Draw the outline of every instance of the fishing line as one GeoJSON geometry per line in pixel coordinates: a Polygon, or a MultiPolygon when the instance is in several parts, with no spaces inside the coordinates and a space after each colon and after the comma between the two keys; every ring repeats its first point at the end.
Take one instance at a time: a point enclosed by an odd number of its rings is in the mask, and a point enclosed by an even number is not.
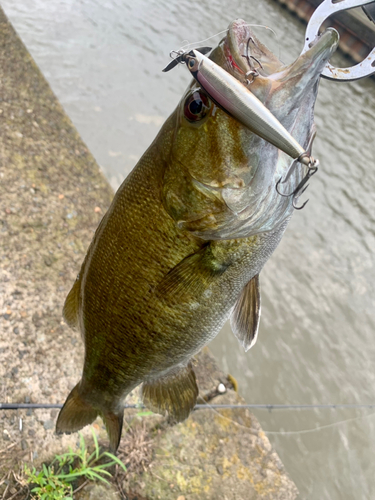
{"type": "MultiPolygon", "coordinates": [[[[330,427],[334,427],[345,423],[371,417],[375,415],[375,412],[368,415],[364,415],[344,420],[321,426],[316,427],[311,429],[306,429],[294,431],[272,431],[266,430],[262,428],[263,432],[268,435],[286,435],[307,434],[322,430],[330,427]]],[[[240,424],[234,420],[227,417],[223,415],[214,408],[220,405],[211,405],[206,402],[206,406],[219,416],[223,419],[235,424],[239,427],[249,430],[252,428],[240,424]]],[[[303,408],[325,407],[333,408],[340,407],[346,407],[346,405],[274,405],[284,408],[291,406],[294,408],[298,407],[303,408]]],[[[357,407],[369,407],[373,408],[375,405],[351,405],[350,408],[357,407]]],[[[227,405],[227,407],[247,407],[251,405],[227,405]]],[[[263,407],[267,405],[257,405],[263,407]]],[[[198,405],[201,406],[205,406],[205,405],[198,405]]]]}
{"type": "MultiPolygon", "coordinates": [[[[266,409],[270,411],[274,410],[295,409],[359,409],[363,408],[368,409],[375,409],[375,404],[314,404],[310,405],[306,404],[241,404],[237,405],[229,404],[212,404],[207,403],[203,404],[199,404],[195,405],[194,410],[206,409],[207,407],[219,409],[239,409],[243,408],[252,409],[266,409]]],[[[60,409],[64,406],[58,403],[54,404],[32,403],[0,403],[0,410],[34,409],[51,409],[55,408],[60,409]]],[[[145,409],[146,407],[142,404],[125,404],[123,409],[145,409]]]]}
{"type": "Polygon", "coordinates": [[[346,423],[367,418],[373,417],[375,414],[375,412],[367,415],[364,415],[340,421],[310,429],[301,430],[297,431],[270,431],[262,429],[266,434],[271,435],[284,435],[303,434],[307,434],[322,430],[328,428],[337,426],[346,423]]]}
{"type": "MultiPolygon", "coordinates": [[[[375,409],[375,404],[348,404],[304,405],[262,404],[242,404],[238,405],[228,404],[214,404],[207,403],[203,404],[197,404],[193,410],[200,410],[209,409],[223,419],[234,424],[239,427],[249,430],[252,428],[241,424],[217,411],[219,409],[266,409],[270,411],[274,410],[291,409],[358,409],[362,408],[371,409],[375,409]]],[[[375,416],[375,412],[368,415],[363,415],[320,426],[310,429],[306,429],[291,431],[283,431],[261,430],[268,435],[299,435],[312,433],[343,424],[375,416]]],[[[60,409],[64,406],[60,404],[19,403],[0,403],[0,410],[37,409],[60,409]]],[[[123,409],[134,409],[141,410],[147,408],[142,404],[125,404],[123,409]]]]}
{"type": "Polygon", "coordinates": [[[189,43],[188,40],[186,40],[182,41],[187,43],[186,44],[181,46],[180,51],[181,49],[184,53],[185,52],[188,50],[189,50],[190,46],[194,46],[199,45],[217,36],[228,32],[228,29],[225,29],[205,39],[198,41],[189,43]]]}
{"type": "MultiPolygon", "coordinates": [[[[195,46],[200,45],[205,42],[208,41],[217,36],[228,32],[230,30],[226,29],[225,29],[205,39],[198,41],[190,43],[189,44],[188,40],[184,40],[182,43],[186,42],[185,44],[181,46],[180,50],[184,52],[188,51],[189,50],[191,46],[195,46]]],[[[264,25],[256,24],[246,23],[246,26],[263,28],[272,32],[276,39],[278,46],[278,57],[279,59],[280,51],[280,46],[278,37],[276,33],[273,29],[269,27],[264,25]]]]}

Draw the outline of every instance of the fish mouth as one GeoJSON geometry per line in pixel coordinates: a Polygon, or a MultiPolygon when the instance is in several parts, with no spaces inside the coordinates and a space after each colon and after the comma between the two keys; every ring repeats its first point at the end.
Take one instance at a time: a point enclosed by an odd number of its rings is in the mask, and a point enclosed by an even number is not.
{"type": "Polygon", "coordinates": [[[339,33],[333,28],[327,28],[324,32],[315,39],[310,45],[309,49],[301,54],[291,65],[285,67],[280,70],[281,75],[276,75],[274,76],[280,80],[282,74],[288,78],[299,76],[300,80],[305,82],[306,85],[310,81],[319,77],[325,66],[338,47],[339,39],[339,33]]]}
{"type": "Polygon", "coordinates": [[[237,76],[242,75],[242,76],[255,69],[263,76],[267,76],[279,70],[283,65],[281,61],[263,44],[257,38],[248,23],[241,19],[237,19],[229,25],[227,35],[224,40],[223,47],[224,55],[230,72],[237,76]]]}
{"type": "Polygon", "coordinates": [[[298,57],[291,65],[285,66],[256,36],[248,23],[241,19],[232,22],[229,26],[227,35],[223,41],[222,45],[225,62],[225,69],[242,81],[250,75],[257,75],[268,78],[272,75],[277,75],[277,79],[282,78],[282,73],[288,73],[289,76],[306,71],[309,78],[320,73],[338,46],[339,36],[335,29],[329,28],[312,42],[309,49],[298,57]]]}

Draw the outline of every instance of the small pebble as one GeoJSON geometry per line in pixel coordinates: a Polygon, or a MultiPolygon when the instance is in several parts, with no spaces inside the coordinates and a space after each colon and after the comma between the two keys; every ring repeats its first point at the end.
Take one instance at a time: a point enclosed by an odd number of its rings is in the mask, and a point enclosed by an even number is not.
{"type": "Polygon", "coordinates": [[[14,327],[13,329],[13,333],[17,335],[19,334],[19,328],[18,327],[14,327]]]}
{"type": "Polygon", "coordinates": [[[44,422],[43,425],[45,429],[45,430],[49,430],[54,428],[54,422],[52,420],[48,420],[44,422]]]}
{"type": "Polygon", "coordinates": [[[50,266],[52,265],[52,259],[50,257],[46,257],[44,260],[45,265],[49,267],[50,266]]]}

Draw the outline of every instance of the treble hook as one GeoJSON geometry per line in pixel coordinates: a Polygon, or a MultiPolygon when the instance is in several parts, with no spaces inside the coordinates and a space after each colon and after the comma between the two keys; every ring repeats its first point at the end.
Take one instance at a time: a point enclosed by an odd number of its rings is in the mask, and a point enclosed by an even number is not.
{"type": "MultiPolygon", "coordinates": [[[[281,176],[276,185],[276,189],[277,193],[283,197],[288,197],[293,196],[293,200],[292,202],[293,208],[299,210],[303,209],[309,200],[306,200],[299,208],[296,204],[296,202],[301,195],[305,192],[309,185],[305,186],[305,185],[311,177],[313,175],[317,172],[319,164],[319,160],[310,157],[310,161],[307,167],[308,170],[305,176],[297,186],[294,191],[289,194],[281,193],[278,188],[282,178],[281,176]]],[[[299,162],[299,159],[295,160],[299,162]]]]}
{"type": "Polygon", "coordinates": [[[257,62],[261,69],[263,69],[263,67],[260,61],[255,57],[249,54],[250,48],[249,50],[249,46],[250,42],[253,42],[255,46],[256,45],[255,40],[250,36],[247,42],[246,50],[246,54],[241,56],[247,59],[248,64],[251,69],[245,74],[246,80],[246,84],[249,85],[253,82],[256,77],[259,76],[259,71],[255,68],[254,67],[250,59],[254,59],[257,62]],[[252,80],[248,80],[248,76],[252,75],[252,80]]]}

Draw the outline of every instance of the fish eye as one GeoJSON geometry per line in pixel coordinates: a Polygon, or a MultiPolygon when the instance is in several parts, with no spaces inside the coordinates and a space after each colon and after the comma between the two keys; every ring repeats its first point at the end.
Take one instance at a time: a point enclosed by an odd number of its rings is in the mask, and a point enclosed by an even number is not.
{"type": "Polygon", "coordinates": [[[188,97],[185,102],[184,109],[184,114],[187,120],[191,122],[196,122],[204,118],[209,110],[211,106],[210,101],[206,94],[200,91],[196,91],[188,97]]]}

